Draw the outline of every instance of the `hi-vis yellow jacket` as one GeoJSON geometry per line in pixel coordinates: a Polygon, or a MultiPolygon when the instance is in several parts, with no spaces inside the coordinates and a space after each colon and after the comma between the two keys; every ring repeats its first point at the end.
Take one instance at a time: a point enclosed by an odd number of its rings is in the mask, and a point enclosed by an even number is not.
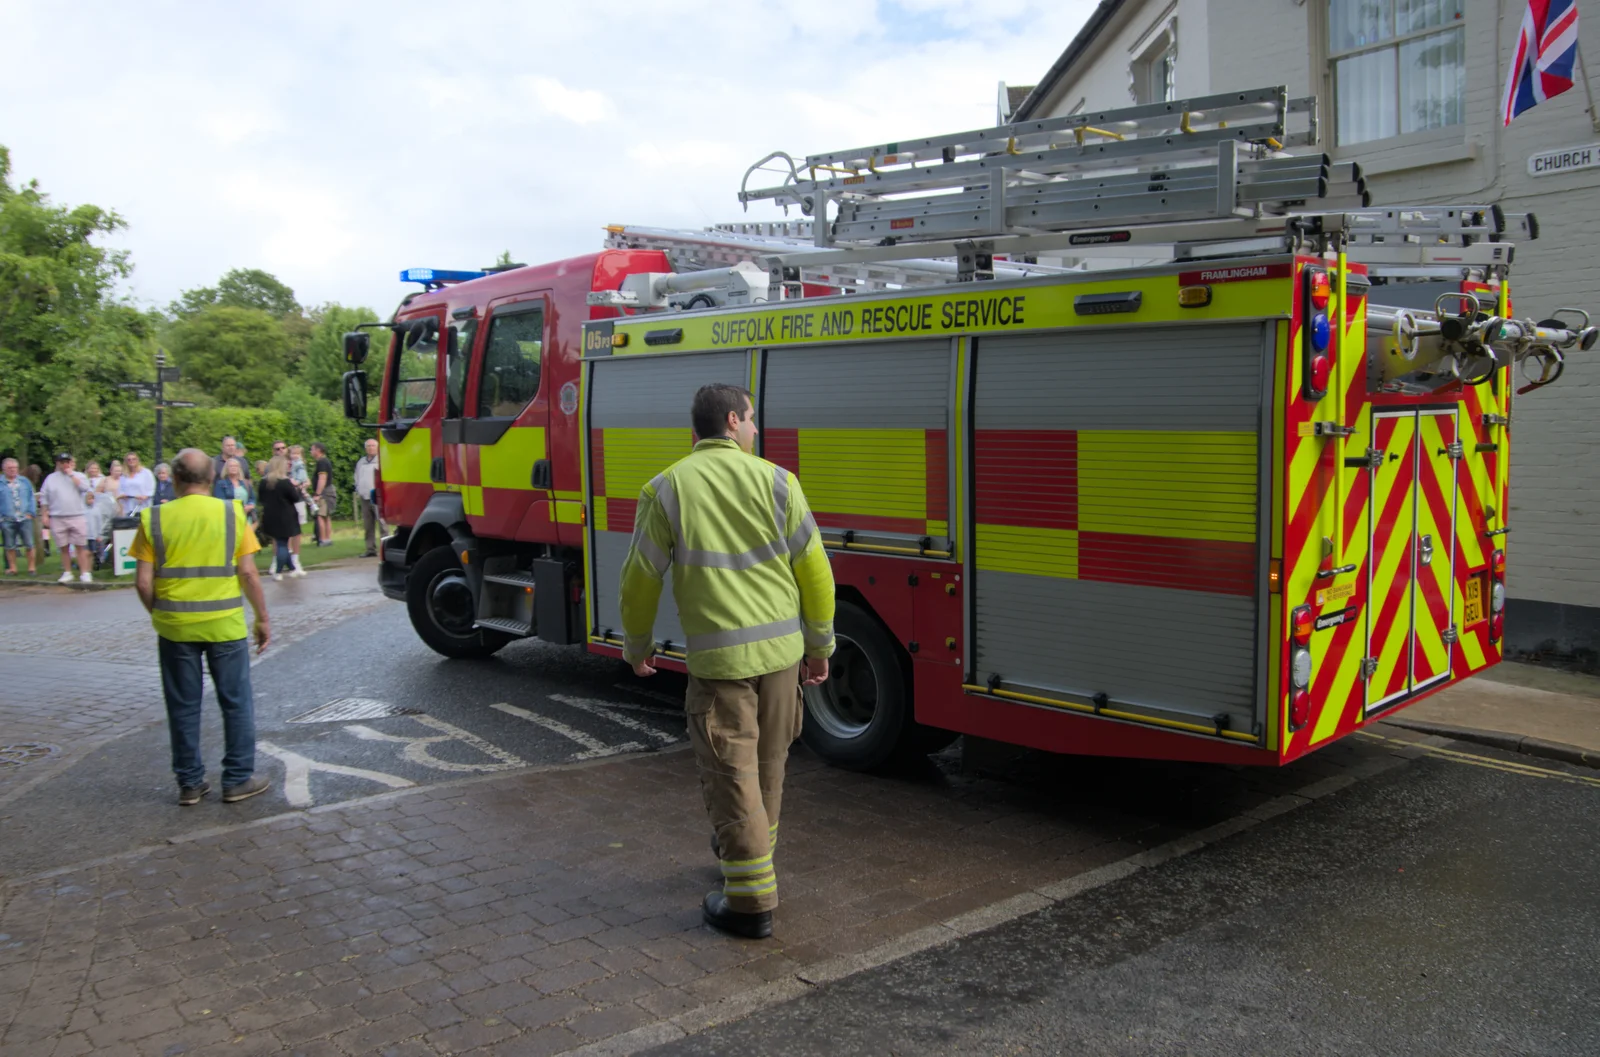
{"type": "Polygon", "coordinates": [[[664,578],[670,568],[680,619],[687,636],[687,665],[692,675],[706,679],[743,679],[781,670],[808,656],[825,659],[833,653],[834,581],[821,538],[796,477],[782,467],[743,452],[731,438],[702,439],[690,454],[653,479],[641,492],[631,547],[621,574],[621,614],[625,635],[624,658],[633,665],[654,655],[653,627],[664,578]]]}
{"type": "Polygon", "coordinates": [[[151,621],[159,636],[172,641],[234,641],[248,636],[237,569],[239,542],[250,532],[241,504],[201,495],[188,495],[140,512],[142,536],[130,551],[136,559],[151,561],[154,567],[154,598],[151,621]]]}

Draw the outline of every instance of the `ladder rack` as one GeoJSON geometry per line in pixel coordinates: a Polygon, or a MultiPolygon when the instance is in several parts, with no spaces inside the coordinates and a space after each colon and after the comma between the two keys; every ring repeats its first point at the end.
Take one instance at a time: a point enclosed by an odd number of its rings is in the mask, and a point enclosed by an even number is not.
{"type": "Polygon", "coordinates": [[[819,247],[919,238],[983,238],[1056,231],[1111,222],[1133,224],[1285,213],[1316,199],[1331,207],[1368,205],[1370,200],[1358,165],[1335,165],[1324,155],[1296,156],[1284,153],[1285,147],[1317,142],[1315,98],[1290,100],[1281,86],[1041,120],[808,156],[799,164],[785,152],[774,152],[748,169],[739,193],[740,203],[769,200],[786,208],[792,204],[817,220],[812,241],[819,247]],[[778,185],[751,189],[751,177],[759,171],[783,175],[778,185]],[[1305,128],[1290,132],[1291,116],[1304,119],[1305,128]]]}
{"type": "MultiPolygon", "coordinates": [[[[817,266],[809,262],[823,252],[813,245],[810,221],[723,223],[711,228],[692,230],[626,225],[608,225],[605,247],[662,250],[677,272],[691,272],[754,263],[766,272],[771,257],[783,257],[781,282],[827,287],[840,292],[862,293],[949,283],[960,278],[960,262],[916,257],[883,261],[835,260],[817,266]]],[[[993,278],[1014,279],[1067,273],[1074,269],[1012,261],[994,261],[993,278]]]]}

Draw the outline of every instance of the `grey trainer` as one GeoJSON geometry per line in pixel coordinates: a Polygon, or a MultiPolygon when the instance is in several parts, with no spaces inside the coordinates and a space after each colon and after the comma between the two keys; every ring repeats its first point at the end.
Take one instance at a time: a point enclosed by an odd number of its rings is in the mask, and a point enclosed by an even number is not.
{"type": "Polygon", "coordinates": [[[222,798],[223,803],[233,803],[248,799],[266,791],[270,788],[270,780],[261,776],[257,775],[237,785],[224,787],[222,798]]]}

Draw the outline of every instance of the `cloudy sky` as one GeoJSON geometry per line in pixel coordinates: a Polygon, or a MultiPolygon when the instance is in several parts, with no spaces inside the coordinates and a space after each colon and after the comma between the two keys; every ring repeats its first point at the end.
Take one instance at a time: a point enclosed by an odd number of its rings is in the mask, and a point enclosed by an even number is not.
{"type": "Polygon", "coordinates": [[[13,182],[34,179],[60,203],[90,202],[119,211],[130,227],[117,241],[133,253],[132,297],[156,306],[235,267],[264,267],[291,285],[303,303],[366,304],[386,314],[406,290],[395,277],[402,267],[481,268],[505,249],[529,264],[593,251],[607,222],[693,227],[741,217],[735,194],[745,167],[774,148],[802,154],[993,124],[997,83],[1034,84],[1095,6],[1091,0],[805,0],[799,3],[405,2],[117,3],[45,4],[0,0],[7,47],[0,101],[0,141],[12,150],[13,182]]]}

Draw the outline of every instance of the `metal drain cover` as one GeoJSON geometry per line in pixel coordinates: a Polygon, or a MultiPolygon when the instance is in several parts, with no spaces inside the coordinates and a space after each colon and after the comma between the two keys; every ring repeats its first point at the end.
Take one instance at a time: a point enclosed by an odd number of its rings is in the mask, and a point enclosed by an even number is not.
{"type": "Polygon", "coordinates": [[[20,765],[52,758],[60,754],[60,747],[44,743],[16,743],[0,746],[0,764],[20,765]]]}
{"type": "Polygon", "coordinates": [[[374,699],[358,698],[341,698],[291,718],[289,723],[319,723],[377,719],[391,716],[420,714],[421,710],[395,705],[374,699]]]}

